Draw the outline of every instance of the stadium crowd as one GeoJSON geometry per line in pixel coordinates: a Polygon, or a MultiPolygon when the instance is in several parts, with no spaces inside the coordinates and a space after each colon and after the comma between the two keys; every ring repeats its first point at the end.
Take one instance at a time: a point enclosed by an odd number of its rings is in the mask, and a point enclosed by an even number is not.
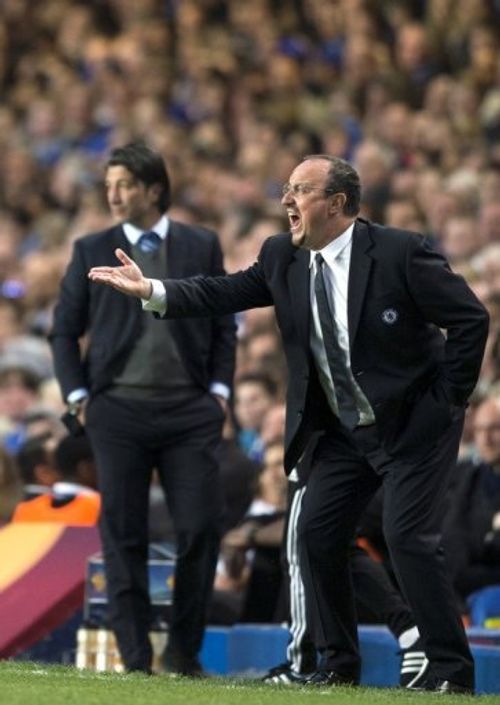
{"type": "MultiPolygon", "coordinates": [[[[57,419],[65,410],[54,376],[47,338],[60,281],[76,238],[111,225],[102,188],[103,166],[112,147],[143,138],[164,156],[173,178],[171,218],[209,226],[219,234],[228,273],[250,266],[265,238],[288,227],[280,201],[283,183],[303,154],[328,153],[351,161],[360,174],[363,187],[362,216],[381,223],[424,233],[446,255],[454,270],[462,274],[491,314],[491,329],[480,380],[468,411],[459,467],[476,467],[480,460],[496,469],[488,485],[497,502],[474,550],[473,562],[489,561],[493,568],[480,574],[500,583],[500,411],[500,4],[494,0],[252,0],[141,0],[50,0],[33,4],[26,0],[4,0],[0,12],[0,332],[0,521],[9,521],[27,483],[44,485],[39,462],[23,473],[26,444],[43,446],[47,461],[65,431],[57,419]],[[476,423],[476,409],[486,403],[493,409],[476,423]]],[[[238,344],[233,423],[226,423],[223,475],[232,505],[242,506],[227,529],[234,529],[254,500],[264,513],[282,516],[287,478],[272,472],[258,476],[266,455],[283,437],[285,371],[273,309],[257,309],[238,315],[238,344]]],[[[251,560],[236,561],[234,549],[247,547],[240,531],[227,539],[221,559],[230,553],[232,562],[219,570],[217,584],[237,592],[247,586],[251,560]]],[[[456,586],[462,598],[479,583],[464,578],[463,565],[456,586]]],[[[455,547],[460,516],[451,521],[455,547]]],[[[456,486],[464,486],[458,468],[456,486]]]]}

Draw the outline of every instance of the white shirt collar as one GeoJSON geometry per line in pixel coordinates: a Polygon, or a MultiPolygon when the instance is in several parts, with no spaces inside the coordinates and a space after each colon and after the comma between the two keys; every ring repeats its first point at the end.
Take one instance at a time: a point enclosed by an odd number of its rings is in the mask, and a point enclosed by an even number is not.
{"type": "MultiPolygon", "coordinates": [[[[132,246],[136,245],[139,239],[145,231],[128,222],[122,224],[124,233],[128,241],[132,246]]],[[[148,232],[154,231],[163,240],[167,237],[169,226],[169,222],[168,217],[164,214],[148,232]]]]}
{"type": "Polygon", "coordinates": [[[355,222],[353,222],[346,230],[322,249],[318,251],[310,251],[310,267],[312,267],[317,253],[321,253],[326,263],[331,266],[334,260],[338,258],[343,251],[351,244],[355,222]]]}

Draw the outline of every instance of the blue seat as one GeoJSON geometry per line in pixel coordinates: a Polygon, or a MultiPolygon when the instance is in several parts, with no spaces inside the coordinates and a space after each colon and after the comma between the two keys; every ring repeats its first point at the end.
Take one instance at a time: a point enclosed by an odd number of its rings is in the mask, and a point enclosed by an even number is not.
{"type": "Polygon", "coordinates": [[[467,601],[472,626],[487,626],[487,620],[496,619],[500,620],[500,585],[494,585],[483,588],[472,593],[468,596],[467,601]]]}

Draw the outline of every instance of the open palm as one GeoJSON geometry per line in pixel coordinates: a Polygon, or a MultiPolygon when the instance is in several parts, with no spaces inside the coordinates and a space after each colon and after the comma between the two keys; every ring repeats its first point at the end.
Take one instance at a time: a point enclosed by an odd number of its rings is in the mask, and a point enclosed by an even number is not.
{"type": "Polygon", "coordinates": [[[123,293],[145,299],[149,298],[151,294],[151,284],[149,280],[144,277],[140,268],[123,250],[117,249],[115,253],[118,259],[123,264],[115,267],[105,266],[93,267],[88,274],[89,279],[94,282],[109,285],[123,293]]]}

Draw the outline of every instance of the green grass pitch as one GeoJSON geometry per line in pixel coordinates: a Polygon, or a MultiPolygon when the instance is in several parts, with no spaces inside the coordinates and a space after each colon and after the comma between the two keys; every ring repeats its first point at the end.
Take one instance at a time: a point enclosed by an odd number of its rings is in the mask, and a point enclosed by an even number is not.
{"type": "Polygon", "coordinates": [[[383,705],[387,703],[421,705],[436,703],[443,705],[465,705],[474,701],[479,705],[500,705],[500,695],[489,695],[476,698],[465,696],[434,695],[426,693],[411,693],[396,689],[360,688],[310,689],[293,687],[264,685],[255,680],[221,677],[198,680],[193,680],[162,675],[149,677],[137,674],[123,675],[80,671],[73,667],[59,666],[27,662],[5,661],[0,663],[0,703],[8,705],[128,705],[326,705],[330,702],[334,705],[383,705]]]}

